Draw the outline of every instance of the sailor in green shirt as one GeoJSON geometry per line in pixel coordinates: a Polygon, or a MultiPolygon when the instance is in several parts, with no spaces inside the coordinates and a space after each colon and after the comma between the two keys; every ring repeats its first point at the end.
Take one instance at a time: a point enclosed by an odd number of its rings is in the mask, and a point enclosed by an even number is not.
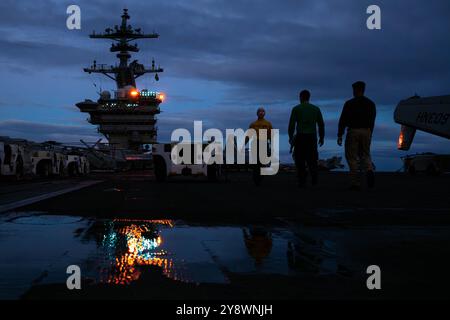
{"type": "Polygon", "coordinates": [[[293,108],[291,113],[288,131],[290,142],[294,147],[294,156],[297,169],[299,186],[302,187],[306,184],[306,163],[312,178],[312,185],[317,184],[318,169],[317,166],[318,159],[317,142],[317,126],[319,130],[319,144],[321,147],[324,143],[324,121],[320,109],[316,106],[309,103],[310,97],[310,93],[307,89],[300,92],[299,98],[301,103],[293,108]]]}

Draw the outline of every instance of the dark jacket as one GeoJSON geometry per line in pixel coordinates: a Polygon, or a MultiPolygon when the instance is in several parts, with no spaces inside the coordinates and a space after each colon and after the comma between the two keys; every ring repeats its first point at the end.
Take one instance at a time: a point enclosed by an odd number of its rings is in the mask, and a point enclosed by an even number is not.
{"type": "Polygon", "coordinates": [[[352,99],[347,101],[344,105],[339,121],[338,136],[341,137],[344,133],[346,128],[369,128],[373,132],[375,122],[376,114],[376,108],[375,104],[371,100],[364,96],[356,97],[352,99]]]}

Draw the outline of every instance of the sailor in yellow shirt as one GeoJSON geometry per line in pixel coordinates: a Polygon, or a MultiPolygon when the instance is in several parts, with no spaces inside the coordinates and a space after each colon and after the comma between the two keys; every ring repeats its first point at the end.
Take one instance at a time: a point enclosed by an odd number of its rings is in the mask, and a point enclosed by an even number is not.
{"type": "Polygon", "coordinates": [[[253,129],[256,131],[258,139],[260,138],[259,130],[262,129],[266,129],[267,131],[267,140],[271,140],[271,134],[272,124],[264,118],[266,113],[264,108],[260,107],[259,109],[258,107],[257,113],[258,119],[250,124],[249,128],[253,129]]]}
{"type": "MultiPolygon", "coordinates": [[[[257,139],[260,140],[260,129],[267,129],[266,136],[267,142],[271,140],[271,136],[272,124],[264,118],[266,113],[264,108],[260,107],[257,111],[257,115],[258,119],[250,124],[249,128],[255,130],[257,135],[257,139]]],[[[256,185],[260,185],[262,178],[260,171],[261,164],[259,160],[259,149],[257,149],[258,158],[257,165],[253,169],[253,180],[256,185]]],[[[268,146],[268,152],[270,155],[270,146],[268,146]]],[[[257,145],[259,148],[259,141],[257,141],[257,145]]],[[[247,143],[249,141],[246,141],[246,145],[247,143]]]]}

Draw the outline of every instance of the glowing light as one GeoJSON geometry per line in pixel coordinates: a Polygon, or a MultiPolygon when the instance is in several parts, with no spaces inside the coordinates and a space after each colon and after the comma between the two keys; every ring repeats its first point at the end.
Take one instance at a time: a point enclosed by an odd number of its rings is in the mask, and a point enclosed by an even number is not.
{"type": "Polygon", "coordinates": [[[398,143],[398,147],[401,148],[403,146],[404,136],[402,131],[399,136],[398,143]]]}
{"type": "Polygon", "coordinates": [[[135,98],[139,96],[139,93],[136,89],[132,89],[129,93],[131,97],[135,98]]]}
{"type": "Polygon", "coordinates": [[[158,96],[158,99],[162,101],[164,101],[165,97],[166,96],[162,93],[161,92],[158,96]]]}
{"type": "Polygon", "coordinates": [[[111,234],[103,238],[107,245],[111,245],[114,253],[114,257],[111,262],[111,266],[102,270],[102,282],[105,282],[118,285],[127,285],[139,279],[141,275],[141,266],[155,266],[161,268],[164,275],[171,279],[186,282],[190,282],[189,278],[184,274],[182,269],[177,268],[169,253],[160,247],[164,241],[158,230],[154,226],[161,225],[169,227],[174,227],[174,220],[145,220],[123,219],[114,219],[113,223],[118,223],[120,226],[110,230],[111,234]]]}

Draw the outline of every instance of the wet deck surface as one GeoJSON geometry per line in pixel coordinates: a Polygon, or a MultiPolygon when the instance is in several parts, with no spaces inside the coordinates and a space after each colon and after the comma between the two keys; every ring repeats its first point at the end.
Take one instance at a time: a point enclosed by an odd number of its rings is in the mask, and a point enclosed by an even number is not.
{"type": "Polygon", "coordinates": [[[77,179],[61,179],[33,181],[7,182],[2,181],[0,185],[0,213],[10,211],[23,206],[28,205],[60,195],[82,189],[82,188],[99,183],[102,180],[77,179]]]}
{"type": "Polygon", "coordinates": [[[261,187],[254,187],[244,174],[236,174],[230,181],[214,184],[199,180],[175,180],[162,185],[154,182],[150,175],[145,179],[134,176],[110,178],[99,184],[0,215],[0,298],[135,298],[152,299],[277,298],[282,299],[411,298],[450,298],[448,288],[450,281],[445,275],[450,266],[450,230],[449,177],[413,177],[388,174],[379,176],[377,189],[372,191],[350,192],[345,189],[347,177],[341,174],[323,174],[320,186],[303,190],[296,189],[293,177],[286,174],[267,178],[261,187]],[[382,272],[382,290],[375,292],[366,289],[366,267],[373,264],[380,265],[382,272]],[[66,267],[77,264],[82,270],[82,291],[69,291],[66,287],[66,267]]]}

